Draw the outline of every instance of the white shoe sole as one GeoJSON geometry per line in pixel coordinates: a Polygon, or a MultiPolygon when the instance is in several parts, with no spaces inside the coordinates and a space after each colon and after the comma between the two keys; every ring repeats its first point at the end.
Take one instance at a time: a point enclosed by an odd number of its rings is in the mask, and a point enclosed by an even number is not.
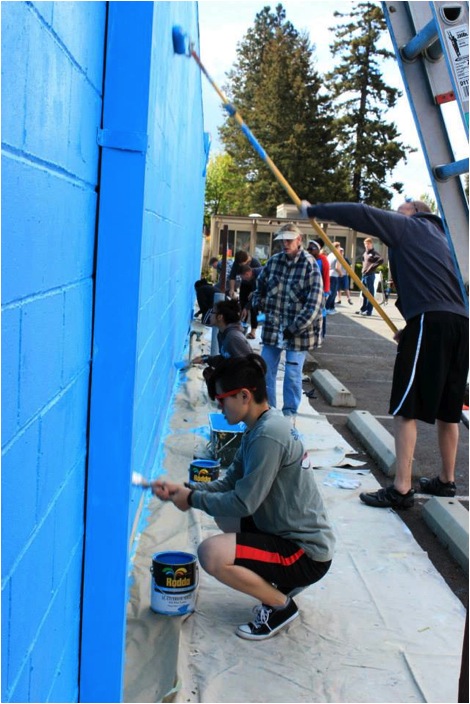
{"type": "Polygon", "coordinates": [[[289,619],[282,624],[265,635],[260,636],[258,635],[254,635],[249,632],[242,631],[240,626],[238,627],[235,633],[240,637],[244,639],[251,640],[264,640],[273,637],[294,620],[299,616],[299,611],[298,611],[289,618],[289,619]]]}

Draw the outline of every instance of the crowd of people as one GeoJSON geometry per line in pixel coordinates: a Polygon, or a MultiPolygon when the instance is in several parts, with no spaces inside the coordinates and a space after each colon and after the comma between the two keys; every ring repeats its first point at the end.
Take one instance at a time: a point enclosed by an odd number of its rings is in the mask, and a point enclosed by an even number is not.
{"type": "MultiPolygon", "coordinates": [[[[307,351],[321,345],[326,333],[326,316],[334,313],[340,291],[351,305],[349,276],[333,252],[325,256],[321,242],[311,240],[304,249],[301,230],[294,224],[285,224],[274,236],[282,248],[263,265],[245,252],[237,252],[226,276],[225,299],[211,307],[209,323],[218,328],[219,355],[194,358],[193,363],[207,365],[204,373],[210,398],[218,402],[229,424],[243,421],[247,428],[233,462],[222,479],[204,484],[182,484],[160,480],[153,483],[153,494],[185,511],[192,507],[213,516],[224,532],[202,541],[197,554],[203,568],[221,582],[260,600],[254,620],[237,627],[237,636],[257,641],[273,636],[299,615],[294,597],[297,592],[321,579],[328,572],[334,552],[334,535],[312,471],[303,468],[304,449],[294,421],[302,398],[302,370],[307,351]],[[262,355],[254,354],[240,321],[250,319],[250,339],[256,336],[259,312],[264,314],[261,335],[262,355]],[[276,396],[276,380],[282,354],[285,362],[282,401],[276,396]]],[[[412,465],[419,420],[436,425],[442,466],[435,476],[419,479],[420,493],[451,497],[457,492],[454,477],[460,420],[468,374],[468,308],[442,222],[422,201],[405,202],[394,212],[355,203],[311,204],[304,200],[299,210],[303,217],[335,222],[366,234],[361,270],[363,286],[374,295],[376,270],[384,260],[373,244],[376,238],[388,247],[391,274],[397,291],[397,306],[406,324],[396,335],[397,348],[389,410],[394,419],[396,473],[393,484],[374,492],[360,494],[360,500],[370,507],[404,509],[413,507],[412,465]]],[[[371,316],[373,306],[364,294],[358,315],[371,316]]],[[[339,241],[332,244],[345,256],[339,241]]]]}

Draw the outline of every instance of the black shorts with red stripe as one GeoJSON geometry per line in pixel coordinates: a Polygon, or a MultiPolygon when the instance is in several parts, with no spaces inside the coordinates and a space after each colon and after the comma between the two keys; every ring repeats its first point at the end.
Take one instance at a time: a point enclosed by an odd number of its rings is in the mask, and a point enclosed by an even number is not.
{"type": "Polygon", "coordinates": [[[332,561],[319,562],[308,557],[302,548],[294,542],[279,536],[260,532],[256,527],[252,518],[248,517],[241,520],[240,532],[236,533],[236,554],[234,564],[245,567],[263,578],[270,583],[275,584],[280,591],[287,594],[297,587],[305,587],[318,581],[326,574],[332,561]]]}

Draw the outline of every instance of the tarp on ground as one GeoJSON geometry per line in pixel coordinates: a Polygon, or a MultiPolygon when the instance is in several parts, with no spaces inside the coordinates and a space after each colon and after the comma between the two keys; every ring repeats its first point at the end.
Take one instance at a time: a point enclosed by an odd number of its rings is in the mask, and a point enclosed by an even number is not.
{"type": "MultiPolygon", "coordinates": [[[[464,609],[395,511],[371,509],[358,500],[359,491],[375,490],[378,484],[366,468],[349,470],[340,463],[355,453],[324,417],[317,415],[304,399],[297,422],[313,460],[321,455],[323,467],[305,471],[314,471],[336,533],[338,549],[327,577],[295,597],[301,616],[276,637],[263,642],[244,641],[233,634],[237,625],[249,620],[256,600],[232,590],[201,571],[195,612],[188,617],[166,616],[150,611],[151,555],[161,550],[183,550],[195,554],[200,541],[218,530],[212,518],[195,509],[182,514],[171,504],[151,498],[148,504],[148,520],[142,531],[134,557],[133,578],[128,613],[124,702],[456,702],[465,614],[464,609]],[[345,489],[334,480],[341,476],[361,484],[354,489],[345,489]]],[[[207,445],[208,413],[216,410],[207,397],[200,368],[192,368],[182,375],[173,405],[162,463],[170,479],[185,482],[194,453],[207,445]]],[[[206,338],[202,343],[204,353],[209,343],[206,338]]]]}

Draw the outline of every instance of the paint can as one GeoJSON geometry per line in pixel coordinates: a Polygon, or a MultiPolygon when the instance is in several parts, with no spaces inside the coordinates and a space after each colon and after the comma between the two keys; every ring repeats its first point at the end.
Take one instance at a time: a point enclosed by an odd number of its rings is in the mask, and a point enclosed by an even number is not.
{"type": "Polygon", "coordinates": [[[219,413],[209,413],[210,435],[210,443],[212,456],[220,460],[221,466],[228,467],[232,462],[241,444],[242,437],[246,429],[246,425],[242,422],[232,425],[228,423],[223,414],[219,413]]]}
{"type": "Polygon", "coordinates": [[[198,582],[198,570],[196,556],[189,553],[177,551],[155,553],[152,557],[152,565],[150,569],[152,574],[151,587],[151,609],[157,613],[172,616],[179,616],[191,613],[195,610],[196,595],[198,582]]]}
{"type": "Polygon", "coordinates": [[[199,482],[204,483],[218,479],[220,470],[221,463],[220,460],[202,459],[196,459],[191,462],[189,470],[189,481],[197,483],[199,482]]]}

